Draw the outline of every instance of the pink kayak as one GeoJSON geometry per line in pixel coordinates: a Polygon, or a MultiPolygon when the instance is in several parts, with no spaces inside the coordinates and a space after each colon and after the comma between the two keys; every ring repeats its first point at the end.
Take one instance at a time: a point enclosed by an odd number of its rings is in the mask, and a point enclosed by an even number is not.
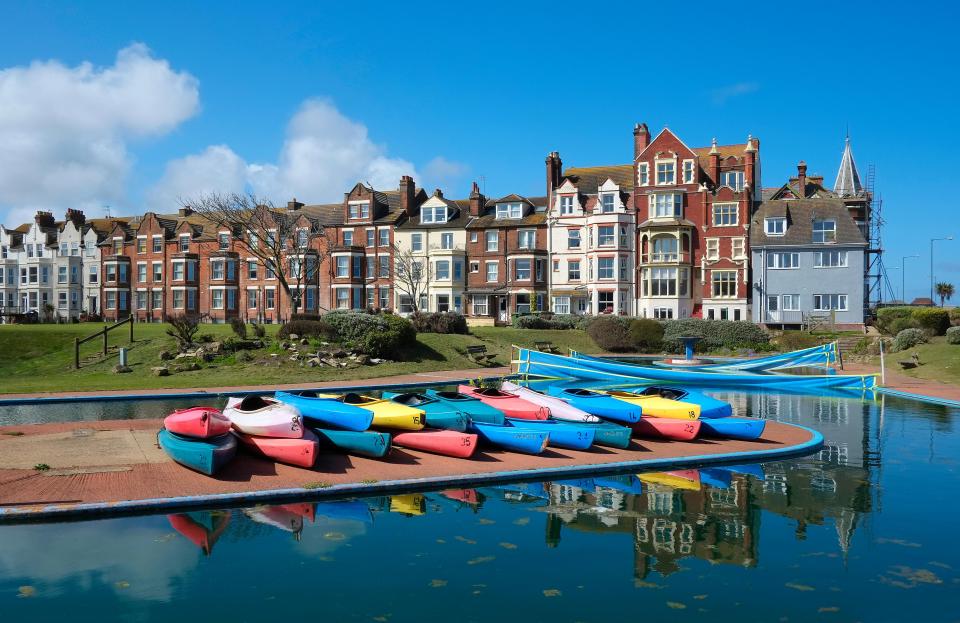
{"type": "Polygon", "coordinates": [[[458,387],[459,392],[476,398],[482,402],[501,411],[507,416],[515,418],[533,420],[546,420],[551,414],[550,409],[530,402],[514,394],[491,388],[480,388],[464,385],[458,387]]]}
{"type": "Polygon", "coordinates": [[[284,438],[260,437],[233,431],[238,440],[248,449],[267,458],[283,463],[308,468],[312,467],[316,459],[319,440],[313,432],[308,429],[303,432],[303,438],[284,438]]]}
{"type": "Polygon", "coordinates": [[[401,447],[405,447],[458,458],[470,458],[477,447],[477,435],[450,430],[436,430],[432,431],[398,433],[393,436],[393,445],[401,447]]]}
{"type": "Polygon", "coordinates": [[[690,441],[697,437],[702,423],[698,420],[682,420],[650,417],[642,416],[639,421],[630,424],[635,435],[646,437],[659,438],[680,441],[690,441]]]}
{"type": "Polygon", "coordinates": [[[231,421],[216,409],[200,406],[188,408],[174,411],[164,419],[164,428],[171,432],[181,436],[202,439],[207,439],[226,434],[231,429],[231,421]]]}

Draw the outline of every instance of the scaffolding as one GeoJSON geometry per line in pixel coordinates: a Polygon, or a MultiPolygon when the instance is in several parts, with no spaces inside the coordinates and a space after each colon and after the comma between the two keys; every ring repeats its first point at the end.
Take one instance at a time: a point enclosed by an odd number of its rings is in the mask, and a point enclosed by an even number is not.
{"type": "Polygon", "coordinates": [[[881,196],[876,190],[876,168],[871,163],[868,167],[866,189],[866,230],[868,245],[864,277],[865,281],[864,312],[866,317],[871,316],[873,310],[884,303],[886,293],[886,300],[895,300],[895,293],[884,265],[883,258],[882,230],[884,223],[882,212],[883,201],[881,196]]]}

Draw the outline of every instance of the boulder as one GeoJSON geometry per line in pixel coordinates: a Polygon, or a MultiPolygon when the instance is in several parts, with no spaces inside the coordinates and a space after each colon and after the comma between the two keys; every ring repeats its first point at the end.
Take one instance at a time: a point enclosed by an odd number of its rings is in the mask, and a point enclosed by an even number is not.
{"type": "Polygon", "coordinates": [[[113,372],[119,374],[133,372],[131,367],[118,364],[113,367],[113,372]]]}
{"type": "Polygon", "coordinates": [[[165,366],[152,367],[151,370],[154,376],[161,377],[169,376],[170,372],[169,368],[165,366]]]}
{"type": "Polygon", "coordinates": [[[354,359],[357,363],[361,365],[368,365],[370,362],[370,357],[365,354],[359,354],[354,357],[354,359]]]}
{"type": "Polygon", "coordinates": [[[341,348],[337,348],[331,351],[331,356],[337,358],[342,358],[348,355],[347,351],[341,348]]]}
{"type": "Polygon", "coordinates": [[[291,341],[296,341],[300,339],[300,337],[298,334],[292,333],[288,336],[291,341]]]}
{"type": "Polygon", "coordinates": [[[309,339],[305,338],[301,338],[303,339],[300,339],[300,344],[304,346],[308,346],[311,344],[310,343],[309,339]]]}
{"type": "Polygon", "coordinates": [[[159,352],[158,356],[161,361],[168,361],[174,358],[174,354],[167,350],[163,350],[159,352]]]}
{"type": "Polygon", "coordinates": [[[203,351],[211,355],[222,355],[224,351],[224,347],[222,342],[218,341],[212,341],[203,347],[203,351]]]}

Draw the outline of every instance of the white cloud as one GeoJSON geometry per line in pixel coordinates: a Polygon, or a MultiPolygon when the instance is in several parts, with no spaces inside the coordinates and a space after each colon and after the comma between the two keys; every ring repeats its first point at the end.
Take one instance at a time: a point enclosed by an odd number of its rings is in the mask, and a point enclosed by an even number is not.
{"type": "Polygon", "coordinates": [[[425,186],[436,186],[442,188],[448,188],[455,184],[469,172],[469,168],[466,164],[450,160],[442,156],[436,156],[425,165],[423,173],[425,186]]]}
{"type": "Polygon", "coordinates": [[[112,67],[96,67],[86,62],[71,68],[54,60],[0,70],[0,180],[0,208],[15,209],[16,213],[8,213],[4,221],[41,207],[60,211],[66,208],[91,206],[122,199],[131,162],[127,147],[129,140],[166,134],[196,113],[199,107],[198,81],[189,73],[173,71],[167,61],[155,58],[145,45],[134,44],[119,51],[112,67]]]}
{"type": "Polygon", "coordinates": [[[281,204],[293,197],[312,203],[337,201],[359,180],[379,189],[396,188],[402,175],[417,176],[415,166],[409,161],[388,156],[386,148],[373,142],[365,125],[345,116],[329,100],[311,99],[304,102],[288,123],[284,143],[276,163],[246,163],[225,145],[207,148],[204,152],[169,162],[163,178],[148,192],[148,202],[153,210],[170,212],[174,206],[166,202],[177,197],[190,198],[206,192],[247,189],[281,204]],[[238,179],[242,168],[243,183],[238,179]]]}
{"type": "Polygon", "coordinates": [[[738,96],[756,92],[759,88],[759,84],[754,82],[741,82],[734,84],[728,85],[713,89],[710,93],[714,104],[721,105],[725,103],[730,99],[738,96]]]}

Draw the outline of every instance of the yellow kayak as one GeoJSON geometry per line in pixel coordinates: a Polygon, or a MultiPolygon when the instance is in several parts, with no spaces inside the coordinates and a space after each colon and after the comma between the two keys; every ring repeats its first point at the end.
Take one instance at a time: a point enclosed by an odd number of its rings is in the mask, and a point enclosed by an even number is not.
{"type": "Polygon", "coordinates": [[[390,400],[379,399],[363,395],[349,393],[341,396],[333,394],[317,394],[322,397],[335,399],[373,412],[372,426],[408,430],[420,430],[424,428],[424,411],[407,406],[390,400]]]}
{"type": "Polygon", "coordinates": [[[422,494],[406,494],[390,496],[390,512],[408,515],[423,515],[425,512],[425,500],[422,494]]]}
{"type": "Polygon", "coordinates": [[[637,478],[643,482],[648,484],[668,486],[677,489],[693,491],[700,491],[701,487],[699,476],[696,470],[685,470],[676,472],[657,472],[637,474],[637,478]]]}
{"type": "Polygon", "coordinates": [[[693,403],[667,399],[656,395],[645,395],[619,390],[607,390],[602,392],[617,399],[640,406],[643,417],[652,417],[673,419],[692,420],[699,419],[701,412],[701,406],[693,403]]]}

